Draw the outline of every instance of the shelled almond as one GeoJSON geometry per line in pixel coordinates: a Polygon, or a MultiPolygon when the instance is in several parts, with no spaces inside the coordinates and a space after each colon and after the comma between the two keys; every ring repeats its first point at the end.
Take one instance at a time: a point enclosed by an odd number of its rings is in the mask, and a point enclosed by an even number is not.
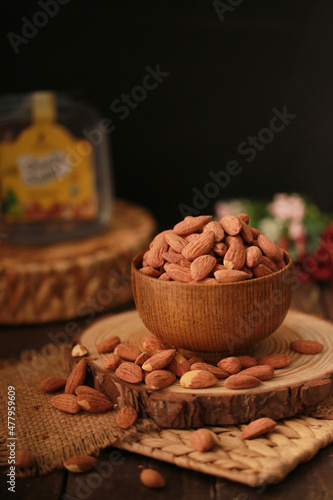
{"type": "Polygon", "coordinates": [[[189,216],[169,230],[164,231],[155,236],[143,258],[140,272],[147,275],[163,281],[175,281],[193,284],[217,284],[230,283],[263,277],[278,271],[286,266],[283,250],[258,230],[248,226],[249,218],[247,214],[226,215],[218,221],[212,220],[212,216],[189,216]],[[215,267],[222,264],[222,268],[215,267]]]}

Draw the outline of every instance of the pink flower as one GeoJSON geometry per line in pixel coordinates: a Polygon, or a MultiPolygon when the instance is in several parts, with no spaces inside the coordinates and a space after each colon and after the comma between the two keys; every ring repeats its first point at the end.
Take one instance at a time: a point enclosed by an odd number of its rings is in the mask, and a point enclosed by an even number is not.
{"type": "Polygon", "coordinates": [[[303,227],[302,223],[298,220],[293,220],[290,222],[289,229],[289,235],[293,240],[297,240],[304,237],[305,235],[304,227],[303,227]]]}
{"type": "Polygon", "coordinates": [[[304,218],[305,214],[305,204],[301,197],[297,194],[288,195],[284,193],[279,193],[274,196],[273,201],[268,208],[271,214],[278,219],[285,220],[291,220],[300,221],[304,218]]]}

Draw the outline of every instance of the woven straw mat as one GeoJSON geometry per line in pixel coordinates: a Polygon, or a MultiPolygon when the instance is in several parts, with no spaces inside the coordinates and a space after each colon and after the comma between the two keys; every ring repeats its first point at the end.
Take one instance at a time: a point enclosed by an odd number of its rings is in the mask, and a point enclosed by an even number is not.
{"type": "Polygon", "coordinates": [[[15,387],[16,398],[15,435],[17,444],[16,449],[28,449],[36,458],[36,466],[28,470],[16,470],[17,475],[23,477],[28,475],[43,474],[62,468],[64,459],[83,454],[98,455],[100,449],[110,445],[198,471],[254,486],[279,482],[300,463],[311,459],[320,449],[333,441],[333,407],[323,407],[311,416],[299,416],[279,422],[275,430],[259,438],[243,441],[240,437],[244,425],[219,427],[207,427],[214,433],[216,444],[210,452],[199,453],[190,445],[190,437],[193,430],[159,429],[150,419],[139,419],[136,425],[127,431],[120,430],[115,421],[117,411],[98,414],[81,413],[73,415],[63,413],[53,408],[50,403],[52,395],[46,394],[40,389],[40,384],[43,379],[50,376],[67,376],[64,349],[49,345],[39,353],[35,351],[25,351],[21,356],[21,362],[12,366],[3,361],[0,373],[0,465],[6,466],[8,454],[7,402],[8,386],[15,387]]]}

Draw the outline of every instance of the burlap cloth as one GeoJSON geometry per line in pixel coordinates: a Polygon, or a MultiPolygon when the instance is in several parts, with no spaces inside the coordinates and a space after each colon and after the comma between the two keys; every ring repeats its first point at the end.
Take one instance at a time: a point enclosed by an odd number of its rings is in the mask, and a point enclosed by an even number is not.
{"type": "Polygon", "coordinates": [[[70,457],[81,454],[97,455],[102,448],[112,445],[181,466],[254,486],[279,482],[300,463],[311,459],[320,449],[333,441],[333,407],[323,407],[311,416],[299,416],[279,422],[275,430],[259,438],[244,441],[240,439],[243,426],[210,427],[215,435],[216,444],[210,452],[200,453],[194,450],[190,443],[190,437],[193,430],[159,429],[150,419],[139,419],[137,424],[128,431],[122,431],[115,423],[117,410],[101,414],[91,414],[84,412],[74,415],[65,414],[53,408],[50,403],[52,395],[46,394],[40,389],[41,380],[49,376],[67,376],[64,349],[49,345],[39,353],[35,351],[27,351],[22,354],[20,363],[12,365],[8,362],[3,362],[0,374],[0,465],[6,466],[8,455],[8,433],[7,414],[8,386],[14,387],[16,395],[15,416],[15,427],[16,449],[28,449],[36,458],[36,466],[26,471],[17,469],[17,476],[44,474],[63,467],[63,461],[70,457]]]}

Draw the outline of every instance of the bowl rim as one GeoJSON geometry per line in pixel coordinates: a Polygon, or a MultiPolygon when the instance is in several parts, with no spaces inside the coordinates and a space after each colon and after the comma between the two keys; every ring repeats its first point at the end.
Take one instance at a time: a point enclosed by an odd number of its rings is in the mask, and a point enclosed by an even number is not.
{"type": "Polygon", "coordinates": [[[192,285],[196,287],[200,286],[207,287],[211,287],[222,286],[226,287],[245,286],[249,286],[255,282],[257,283],[264,280],[269,281],[273,276],[277,276],[279,273],[282,275],[289,269],[294,266],[294,262],[291,254],[284,249],[282,249],[284,253],[288,258],[288,262],[285,267],[266,276],[255,278],[253,278],[242,281],[226,283],[219,283],[215,284],[207,283],[194,283],[190,282],[186,283],[174,281],[164,281],[145,274],[140,272],[136,265],[137,259],[142,258],[145,252],[141,252],[135,256],[132,260],[131,265],[131,269],[132,273],[140,273],[140,277],[144,276],[144,279],[154,280],[156,282],[163,283],[162,287],[163,286],[185,286],[192,285]]]}

